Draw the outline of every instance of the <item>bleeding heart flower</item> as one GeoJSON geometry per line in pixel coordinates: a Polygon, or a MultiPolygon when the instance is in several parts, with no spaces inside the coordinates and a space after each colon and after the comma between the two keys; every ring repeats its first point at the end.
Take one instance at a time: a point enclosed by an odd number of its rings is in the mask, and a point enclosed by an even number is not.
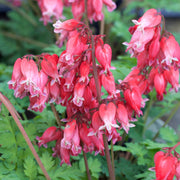
{"type": "Polygon", "coordinates": [[[157,152],[155,155],[154,161],[155,161],[156,180],[173,180],[174,175],[175,175],[176,168],[177,158],[172,156],[172,155],[167,154],[162,152],[157,152]]]}
{"type": "Polygon", "coordinates": [[[95,55],[99,63],[103,66],[104,70],[109,70],[109,69],[111,65],[112,51],[111,47],[107,44],[104,44],[103,46],[99,43],[97,46],[96,44],[95,51],[95,55]]]}
{"type": "Polygon", "coordinates": [[[163,94],[165,90],[166,84],[163,74],[161,74],[157,73],[154,78],[154,85],[157,93],[157,97],[159,100],[163,100],[163,94]]]}
{"type": "Polygon", "coordinates": [[[49,127],[48,130],[47,128],[41,137],[38,137],[37,135],[36,139],[38,140],[38,146],[40,147],[42,145],[47,148],[47,144],[45,143],[49,143],[48,142],[56,140],[60,138],[62,133],[60,130],[58,130],[55,126],[51,126],[53,127],[49,127]]]}
{"type": "Polygon", "coordinates": [[[104,104],[101,104],[99,108],[99,114],[101,118],[104,123],[104,125],[99,128],[100,130],[106,128],[109,133],[111,132],[112,127],[118,128],[119,127],[116,123],[115,117],[116,113],[116,107],[111,101],[108,105],[104,104]]]}

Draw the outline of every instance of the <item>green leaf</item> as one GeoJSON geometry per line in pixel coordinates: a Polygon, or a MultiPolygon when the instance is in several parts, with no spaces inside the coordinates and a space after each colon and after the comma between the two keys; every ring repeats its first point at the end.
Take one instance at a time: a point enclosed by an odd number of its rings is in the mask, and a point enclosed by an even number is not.
{"type": "Polygon", "coordinates": [[[178,136],[175,130],[172,128],[168,126],[166,127],[164,127],[160,129],[160,134],[161,138],[169,142],[176,143],[178,140],[178,136]]]}
{"type": "Polygon", "coordinates": [[[166,147],[169,145],[162,143],[158,143],[153,141],[149,139],[147,139],[144,141],[140,143],[143,144],[147,146],[146,148],[149,149],[163,149],[161,148],[166,147]]]}
{"type": "MultiPolygon", "coordinates": [[[[91,170],[91,175],[96,178],[100,177],[99,176],[100,171],[101,173],[101,163],[98,159],[94,159],[91,157],[88,158],[88,164],[90,172],[91,170]]],[[[85,164],[84,163],[84,159],[81,159],[79,162],[79,166],[81,171],[84,172],[86,172],[85,164]]]]}
{"type": "MultiPolygon", "coordinates": [[[[46,170],[48,171],[54,166],[55,162],[53,159],[51,154],[49,153],[47,152],[49,151],[45,151],[42,155],[41,160],[46,170]]],[[[42,171],[39,167],[38,169],[40,174],[42,174],[42,171]]]]}
{"type": "Polygon", "coordinates": [[[37,178],[37,166],[33,158],[29,156],[29,157],[24,160],[24,172],[26,176],[30,178],[30,180],[38,179],[37,178]]]}
{"type": "Polygon", "coordinates": [[[122,159],[121,157],[119,162],[115,163],[116,167],[115,171],[117,172],[114,174],[119,175],[123,175],[127,178],[126,179],[130,180],[134,179],[133,180],[135,179],[135,175],[137,175],[140,171],[140,169],[143,169],[141,167],[136,165],[137,164],[133,164],[129,161],[123,158],[122,159]]]}
{"type": "Polygon", "coordinates": [[[55,106],[57,111],[61,114],[65,112],[66,111],[66,107],[65,106],[57,105],[55,106]]]}
{"type": "Polygon", "coordinates": [[[80,170],[77,165],[78,164],[73,163],[75,164],[72,164],[72,167],[67,166],[69,165],[64,164],[60,167],[58,167],[54,173],[53,173],[51,177],[53,180],[57,178],[63,179],[66,180],[73,180],[82,179],[83,175],[84,176],[86,175],[80,171],[80,170]]]}
{"type": "Polygon", "coordinates": [[[146,172],[136,175],[135,174],[135,178],[143,180],[150,180],[155,179],[155,173],[151,171],[146,171],[146,172]]]}
{"type": "MultiPolygon", "coordinates": [[[[113,145],[113,150],[114,152],[119,151],[127,151],[127,148],[119,145],[113,145]]],[[[111,149],[111,145],[109,145],[109,149],[111,149]]]]}
{"type": "Polygon", "coordinates": [[[13,134],[10,132],[5,132],[7,133],[2,133],[4,134],[0,133],[0,141],[3,148],[8,148],[12,146],[15,146],[13,145],[17,142],[15,142],[15,138],[13,134]]]}
{"type": "Polygon", "coordinates": [[[126,143],[127,149],[129,150],[126,150],[130,152],[137,157],[137,161],[138,165],[144,165],[148,163],[147,160],[146,158],[145,160],[145,155],[149,152],[143,147],[145,146],[143,146],[138,143],[126,143]]]}

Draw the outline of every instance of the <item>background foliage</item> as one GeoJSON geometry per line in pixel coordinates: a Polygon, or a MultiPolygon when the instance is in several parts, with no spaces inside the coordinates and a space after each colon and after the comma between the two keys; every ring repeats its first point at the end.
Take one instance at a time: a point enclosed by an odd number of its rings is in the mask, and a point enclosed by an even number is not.
{"type": "MultiPolygon", "coordinates": [[[[20,114],[23,120],[21,122],[34,145],[46,169],[53,180],[59,179],[70,180],[80,179],[87,180],[84,163],[83,156],[81,155],[72,159],[72,168],[66,165],[60,166],[59,158],[52,158],[52,149],[54,142],[49,143],[47,149],[43,148],[38,148],[36,140],[36,136],[41,136],[45,129],[56,124],[53,114],[49,106],[41,113],[29,111],[27,109],[29,103],[28,98],[20,99],[16,99],[13,94],[13,91],[8,89],[7,81],[11,79],[12,65],[18,57],[21,57],[26,54],[39,54],[43,52],[47,52],[51,54],[55,53],[59,55],[62,51],[54,44],[55,40],[51,24],[45,26],[39,20],[40,16],[40,12],[34,1],[28,1],[29,4],[25,4],[19,8],[15,8],[7,12],[6,19],[0,20],[0,90],[12,103],[20,114]],[[22,18],[22,13],[26,13],[28,15],[22,18]]],[[[155,153],[163,147],[172,146],[176,144],[180,137],[175,130],[167,125],[180,105],[180,93],[168,93],[165,97],[163,102],[156,102],[156,94],[154,91],[148,95],[149,101],[144,110],[144,116],[137,121],[135,128],[131,128],[128,135],[123,131],[119,131],[123,138],[121,142],[117,143],[113,148],[115,159],[115,170],[117,179],[126,180],[138,179],[147,180],[155,178],[155,174],[147,169],[154,166],[153,157],[155,153]]],[[[124,79],[131,69],[136,63],[136,59],[130,57],[124,53],[125,48],[121,43],[130,40],[130,35],[128,29],[132,24],[130,19],[137,18],[142,11],[151,8],[163,9],[168,7],[168,11],[176,12],[179,2],[175,1],[162,0],[158,1],[152,0],[146,0],[142,1],[134,1],[125,8],[124,4],[121,4],[116,11],[110,13],[105,10],[105,20],[106,34],[105,41],[109,43],[113,50],[113,60],[112,65],[117,69],[112,71],[117,82],[118,79],[124,79]]],[[[0,115],[0,179],[5,180],[28,179],[32,180],[39,179],[44,179],[43,175],[25,141],[9,113],[2,104],[0,115]]],[[[102,179],[106,179],[108,171],[105,160],[101,155],[96,156],[88,154],[88,162],[93,180],[102,179]]],[[[65,109],[59,105],[56,107],[61,117],[65,116],[65,109]]],[[[71,17],[70,11],[65,8],[65,17],[71,17]]],[[[91,25],[94,30],[99,26],[98,22],[91,25]]],[[[180,34],[176,32],[176,38],[180,37],[180,34]]],[[[180,148],[176,150],[180,153],[180,148]]]]}

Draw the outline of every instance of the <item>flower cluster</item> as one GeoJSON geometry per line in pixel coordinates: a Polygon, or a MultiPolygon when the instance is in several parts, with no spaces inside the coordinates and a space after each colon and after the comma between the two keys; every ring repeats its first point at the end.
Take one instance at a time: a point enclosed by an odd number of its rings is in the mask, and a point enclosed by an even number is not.
{"type": "Polygon", "coordinates": [[[159,151],[157,152],[154,157],[155,167],[153,168],[151,168],[151,170],[155,170],[156,174],[156,180],[173,180],[174,176],[176,176],[176,179],[179,180],[180,178],[180,154],[179,154],[174,150],[179,144],[178,142],[178,144],[171,148],[165,148],[163,149],[167,152],[159,151]],[[174,154],[172,154],[172,151],[174,151],[174,154]]]}
{"type": "Polygon", "coordinates": [[[157,98],[161,101],[163,98],[163,94],[166,93],[166,89],[167,83],[171,83],[173,89],[177,92],[179,85],[178,80],[179,82],[179,72],[178,68],[180,67],[180,49],[179,45],[172,34],[171,34],[164,29],[165,24],[163,16],[154,9],[150,9],[138,20],[133,20],[136,26],[130,27],[129,31],[132,35],[131,41],[129,43],[125,42],[124,44],[127,45],[127,51],[129,51],[132,57],[137,57],[137,66],[135,72],[137,77],[139,70],[139,76],[143,76],[144,86],[145,87],[144,92],[146,94],[148,93],[155,87],[157,94],[157,98]]]}
{"type": "Polygon", "coordinates": [[[45,26],[48,22],[52,22],[54,20],[59,20],[59,18],[64,18],[62,14],[63,12],[63,6],[71,6],[72,8],[72,12],[74,19],[79,20],[81,20],[86,11],[85,6],[87,6],[87,16],[91,23],[92,23],[93,19],[95,21],[100,21],[102,20],[104,15],[103,15],[102,11],[103,5],[106,5],[108,10],[108,11],[112,11],[116,8],[116,4],[111,0],[86,0],[88,1],[80,0],[64,0],[66,1],[58,0],[37,0],[42,13],[42,21],[43,19],[45,26]],[[87,5],[85,4],[86,2],[87,4],[87,5]]]}
{"type": "MultiPolygon", "coordinates": [[[[134,127],[133,121],[136,121],[136,116],[143,115],[141,108],[145,106],[146,99],[142,99],[142,95],[150,92],[154,86],[158,94],[158,98],[162,100],[162,95],[165,90],[167,82],[171,83],[173,89],[177,89],[179,85],[177,80],[179,63],[177,49],[173,50],[173,56],[171,53],[171,61],[166,52],[172,53],[168,44],[173,38],[172,34],[165,40],[161,43],[165,34],[160,31],[161,16],[153,8],[144,14],[138,21],[133,21],[137,24],[129,30],[133,34],[131,42],[127,44],[130,51],[138,60],[137,66],[131,72],[124,80],[119,80],[119,83],[115,83],[114,77],[111,71],[111,64],[112,50],[110,46],[104,43],[101,35],[93,35],[89,28],[84,24],[75,19],[71,19],[63,22],[57,21],[54,25],[54,33],[61,33],[62,37],[61,41],[67,36],[66,49],[59,55],[55,55],[43,54],[39,56],[27,56],[17,59],[13,70],[12,79],[9,83],[9,88],[14,89],[16,97],[20,97],[29,96],[30,102],[30,109],[37,111],[42,111],[45,107],[45,103],[56,103],[66,107],[67,118],[63,120],[65,128],[49,127],[42,136],[37,138],[39,146],[43,145],[46,147],[48,142],[56,140],[56,145],[53,149],[54,153],[53,156],[58,156],[61,160],[61,164],[64,163],[70,164],[70,156],[76,156],[82,151],[99,153],[104,156],[104,149],[103,136],[106,135],[108,139],[115,143],[121,140],[118,130],[123,128],[128,133],[130,127],[134,127]],[[107,97],[102,99],[102,88],[106,89],[107,97]],[[160,42],[159,49],[153,47],[160,42]],[[158,33],[162,33],[161,37],[158,33]]],[[[177,42],[175,46],[179,47],[177,42]]]]}

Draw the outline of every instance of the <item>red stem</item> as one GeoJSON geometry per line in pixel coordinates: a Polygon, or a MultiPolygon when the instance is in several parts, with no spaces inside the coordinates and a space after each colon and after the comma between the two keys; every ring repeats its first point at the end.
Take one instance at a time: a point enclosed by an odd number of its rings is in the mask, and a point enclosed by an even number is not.
{"type": "Polygon", "coordinates": [[[30,140],[21,123],[18,117],[20,117],[19,115],[9,100],[0,92],[0,99],[5,106],[8,110],[12,116],[16,123],[24,138],[33,154],[36,160],[44,174],[47,180],[51,180],[49,175],[48,174],[41,161],[37,153],[30,140]]]}
{"type": "Polygon", "coordinates": [[[91,180],[91,175],[89,170],[87,158],[85,152],[83,150],[83,155],[86,169],[86,173],[87,173],[88,180],[91,180]]]}
{"type": "Polygon", "coordinates": [[[180,144],[180,142],[179,142],[174,146],[172,147],[171,151],[174,151],[180,144]]]}

